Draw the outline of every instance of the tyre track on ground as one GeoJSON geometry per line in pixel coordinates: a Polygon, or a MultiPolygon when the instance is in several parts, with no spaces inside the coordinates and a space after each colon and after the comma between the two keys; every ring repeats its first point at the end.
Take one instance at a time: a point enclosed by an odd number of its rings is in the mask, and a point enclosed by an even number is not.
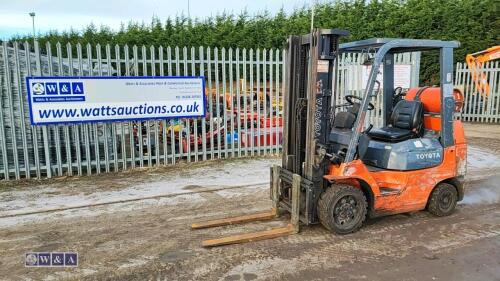
{"type": "MultiPolygon", "coordinates": [[[[258,187],[263,185],[268,182],[263,182],[261,183],[255,183],[246,185],[230,186],[223,187],[217,188],[203,188],[202,190],[187,192],[172,193],[156,195],[144,197],[140,197],[117,200],[87,204],[57,208],[45,209],[23,212],[19,212],[11,213],[0,215],[0,219],[5,218],[17,217],[37,214],[58,212],[63,211],[86,208],[97,207],[109,205],[129,203],[148,200],[165,198],[169,198],[190,195],[198,194],[213,193],[219,191],[253,187],[258,187]]],[[[215,198],[220,198],[222,196],[215,196],[215,198]]],[[[208,196],[208,198],[214,198],[213,196],[208,196]]]]}

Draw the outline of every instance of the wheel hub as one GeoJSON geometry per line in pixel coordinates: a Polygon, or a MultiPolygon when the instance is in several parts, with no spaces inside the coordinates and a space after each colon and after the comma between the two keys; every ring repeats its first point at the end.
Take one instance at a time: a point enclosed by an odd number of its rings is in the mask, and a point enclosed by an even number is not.
{"type": "Polygon", "coordinates": [[[448,209],[451,205],[452,201],[452,196],[451,192],[447,191],[448,192],[443,192],[443,193],[440,198],[439,203],[439,207],[444,210],[448,209]]]}
{"type": "Polygon", "coordinates": [[[355,199],[351,196],[347,196],[341,199],[340,199],[336,206],[334,210],[335,214],[335,219],[340,225],[344,225],[349,223],[353,221],[357,213],[357,204],[355,199]]]}

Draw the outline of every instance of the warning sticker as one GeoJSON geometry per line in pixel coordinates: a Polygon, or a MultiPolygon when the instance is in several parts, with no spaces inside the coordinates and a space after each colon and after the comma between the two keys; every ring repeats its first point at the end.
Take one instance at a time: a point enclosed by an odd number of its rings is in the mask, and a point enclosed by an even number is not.
{"type": "Polygon", "coordinates": [[[328,72],[329,62],[330,61],[324,60],[318,60],[317,68],[317,72],[324,72],[324,73],[328,72]]]}
{"type": "Polygon", "coordinates": [[[417,148],[422,148],[423,146],[422,142],[419,140],[415,141],[414,142],[414,146],[417,148]]]}

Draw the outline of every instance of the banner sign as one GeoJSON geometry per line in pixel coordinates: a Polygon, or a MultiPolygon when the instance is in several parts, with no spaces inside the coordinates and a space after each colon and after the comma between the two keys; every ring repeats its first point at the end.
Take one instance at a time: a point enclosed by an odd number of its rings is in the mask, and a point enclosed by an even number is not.
{"type": "Polygon", "coordinates": [[[38,125],[69,123],[98,122],[156,119],[177,118],[196,118],[205,116],[205,94],[204,77],[153,77],[26,77],[31,124],[38,125]]]}
{"type": "MultiPolygon", "coordinates": [[[[394,87],[402,87],[403,89],[407,89],[411,87],[411,64],[395,64],[394,67],[394,87]]],[[[365,89],[371,69],[371,66],[363,66],[362,73],[362,88],[365,89]]],[[[380,87],[383,88],[383,68],[384,67],[380,66],[378,74],[377,79],[380,83],[380,87]]]]}

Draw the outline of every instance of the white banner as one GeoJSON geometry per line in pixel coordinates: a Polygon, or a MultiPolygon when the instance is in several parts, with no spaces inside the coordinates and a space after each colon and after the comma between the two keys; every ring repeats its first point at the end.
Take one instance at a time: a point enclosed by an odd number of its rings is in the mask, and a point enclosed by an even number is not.
{"type": "MultiPolygon", "coordinates": [[[[404,89],[407,89],[411,87],[411,64],[395,64],[394,67],[394,87],[400,87],[404,89]]],[[[365,89],[371,69],[371,66],[363,66],[362,71],[362,88],[365,89]]],[[[381,85],[380,86],[382,89],[383,85],[383,68],[384,67],[380,66],[378,75],[377,76],[377,81],[379,81],[381,85]]]]}
{"type": "Polygon", "coordinates": [[[33,125],[39,125],[63,123],[100,122],[113,121],[158,119],[175,118],[195,118],[205,116],[205,108],[204,77],[26,77],[31,121],[33,125]]]}

